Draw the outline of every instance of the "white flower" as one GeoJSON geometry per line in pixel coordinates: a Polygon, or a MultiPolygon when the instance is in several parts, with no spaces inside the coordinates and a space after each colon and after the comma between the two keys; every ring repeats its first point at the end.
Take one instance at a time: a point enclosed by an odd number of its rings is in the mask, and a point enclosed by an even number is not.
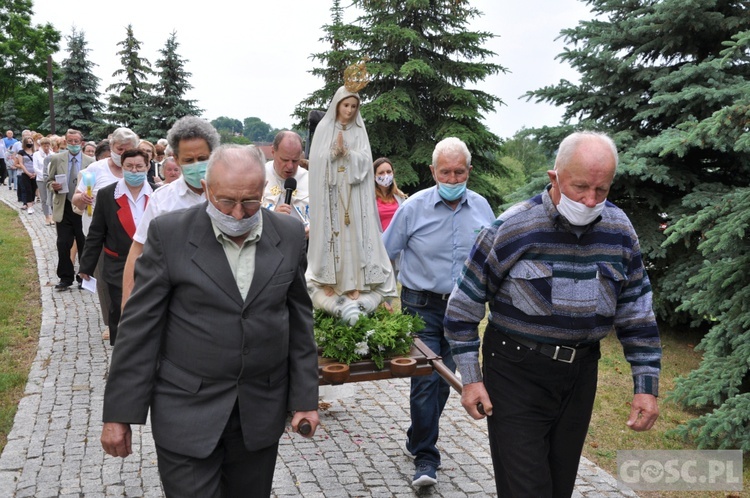
{"type": "Polygon", "coordinates": [[[375,330],[373,329],[368,331],[367,331],[365,335],[365,340],[369,339],[371,336],[375,334],[375,330]]]}
{"type": "Polygon", "coordinates": [[[355,353],[361,356],[366,356],[369,352],[369,348],[366,341],[362,341],[362,342],[357,343],[355,349],[355,353]]]}

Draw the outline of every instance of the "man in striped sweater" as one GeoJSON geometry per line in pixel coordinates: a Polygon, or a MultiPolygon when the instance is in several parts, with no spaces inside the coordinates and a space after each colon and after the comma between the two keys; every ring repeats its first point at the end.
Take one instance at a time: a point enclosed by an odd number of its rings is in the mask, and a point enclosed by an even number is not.
{"type": "Polygon", "coordinates": [[[658,416],[657,402],[661,349],[652,303],[650,283],[643,264],[637,235],[624,212],[606,200],[619,160],[614,142],[604,134],[585,132],[572,134],[561,143],[553,170],[548,172],[551,183],[541,194],[511,207],[479,235],[449,300],[445,318],[445,331],[464,385],[462,404],[473,418],[480,419],[479,402],[486,413],[498,496],[566,497],[572,495],[580,454],[588,427],[596,391],[599,341],[614,328],[631,365],[635,393],[627,426],[636,431],[650,430],[658,416]],[[480,343],[477,329],[488,301],[490,314],[482,345],[483,368],[478,364],[480,343]]]}

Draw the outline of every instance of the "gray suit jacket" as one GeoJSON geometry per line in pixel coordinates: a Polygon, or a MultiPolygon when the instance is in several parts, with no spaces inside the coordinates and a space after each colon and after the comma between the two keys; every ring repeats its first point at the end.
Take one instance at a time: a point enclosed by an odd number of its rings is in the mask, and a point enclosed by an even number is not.
{"type": "MultiPolygon", "coordinates": [[[[62,151],[51,156],[49,167],[48,177],[45,185],[48,190],[53,193],[53,218],[55,222],[61,222],[63,217],[65,202],[67,194],[63,193],[55,193],[51,187],[51,183],[55,182],[55,175],[62,174],[68,175],[69,161],[69,153],[66,151],[62,151]]],[[[81,153],[81,171],[96,160],[81,153]]],[[[77,184],[78,177],[74,182],[77,184]]]]}
{"type": "Polygon", "coordinates": [[[221,245],[216,239],[203,202],[194,207],[162,215],[151,222],[143,254],[136,262],[134,290],[123,311],[104,397],[103,421],[144,424],[150,406],[154,442],[172,452],[205,459],[216,445],[236,401],[238,400],[245,445],[249,451],[274,445],[283,433],[288,411],[316,410],[318,405],[317,350],[313,335],[312,305],[305,284],[306,255],[303,224],[292,217],[262,210],[263,230],[256,249],[255,272],[247,297],[242,299],[221,245]]]}

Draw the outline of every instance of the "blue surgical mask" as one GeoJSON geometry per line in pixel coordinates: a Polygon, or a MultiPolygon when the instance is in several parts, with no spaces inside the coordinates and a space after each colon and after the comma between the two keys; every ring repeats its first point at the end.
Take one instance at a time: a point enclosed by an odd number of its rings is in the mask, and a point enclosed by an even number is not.
{"type": "Polygon", "coordinates": [[[466,190],[466,182],[459,183],[455,184],[449,184],[438,182],[438,192],[441,198],[449,202],[457,200],[461,198],[466,190]]]}
{"type": "Polygon", "coordinates": [[[197,162],[192,164],[182,165],[182,174],[187,184],[196,189],[202,189],[201,180],[205,179],[205,174],[208,162],[207,160],[205,161],[197,162]]]}
{"type": "Polygon", "coordinates": [[[147,176],[147,172],[131,172],[124,169],[123,175],[125,182],[129,185],[135,187],[142,185],[145,180],[147,176]]]}
{"type": "Polygon", "coordinates": [[[68,152],[72,155],[74,155],[74,156],[79,154],[81,150],[81,145],[68,145],[67,148],[68,152]]]}

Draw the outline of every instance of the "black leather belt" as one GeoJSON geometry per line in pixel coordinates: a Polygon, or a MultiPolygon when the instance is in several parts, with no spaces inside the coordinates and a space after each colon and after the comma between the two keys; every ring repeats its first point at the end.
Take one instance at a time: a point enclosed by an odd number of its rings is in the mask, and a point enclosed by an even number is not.
{"type": "Polygon", "coordinates": [[[566,363],[572,363],[577,359],[581,359],[596,351],[598,343],[591,343],[572,346],[556,345],[537,342],[513,335],[512,336],[499,332],[504,339],[509,340],[527,348],[537,352],[554,360],[566,363]]]}
{"type": "Polygon", "coordinates": [[[420,291],[408,288],[409,287],[402,286],[402,289],[412,292],[417,293],[424,294],[430,297],[441,300],[446,301],[449,299],[451,293],[441,294],[429,291],[423,290],[420,291]]]}

